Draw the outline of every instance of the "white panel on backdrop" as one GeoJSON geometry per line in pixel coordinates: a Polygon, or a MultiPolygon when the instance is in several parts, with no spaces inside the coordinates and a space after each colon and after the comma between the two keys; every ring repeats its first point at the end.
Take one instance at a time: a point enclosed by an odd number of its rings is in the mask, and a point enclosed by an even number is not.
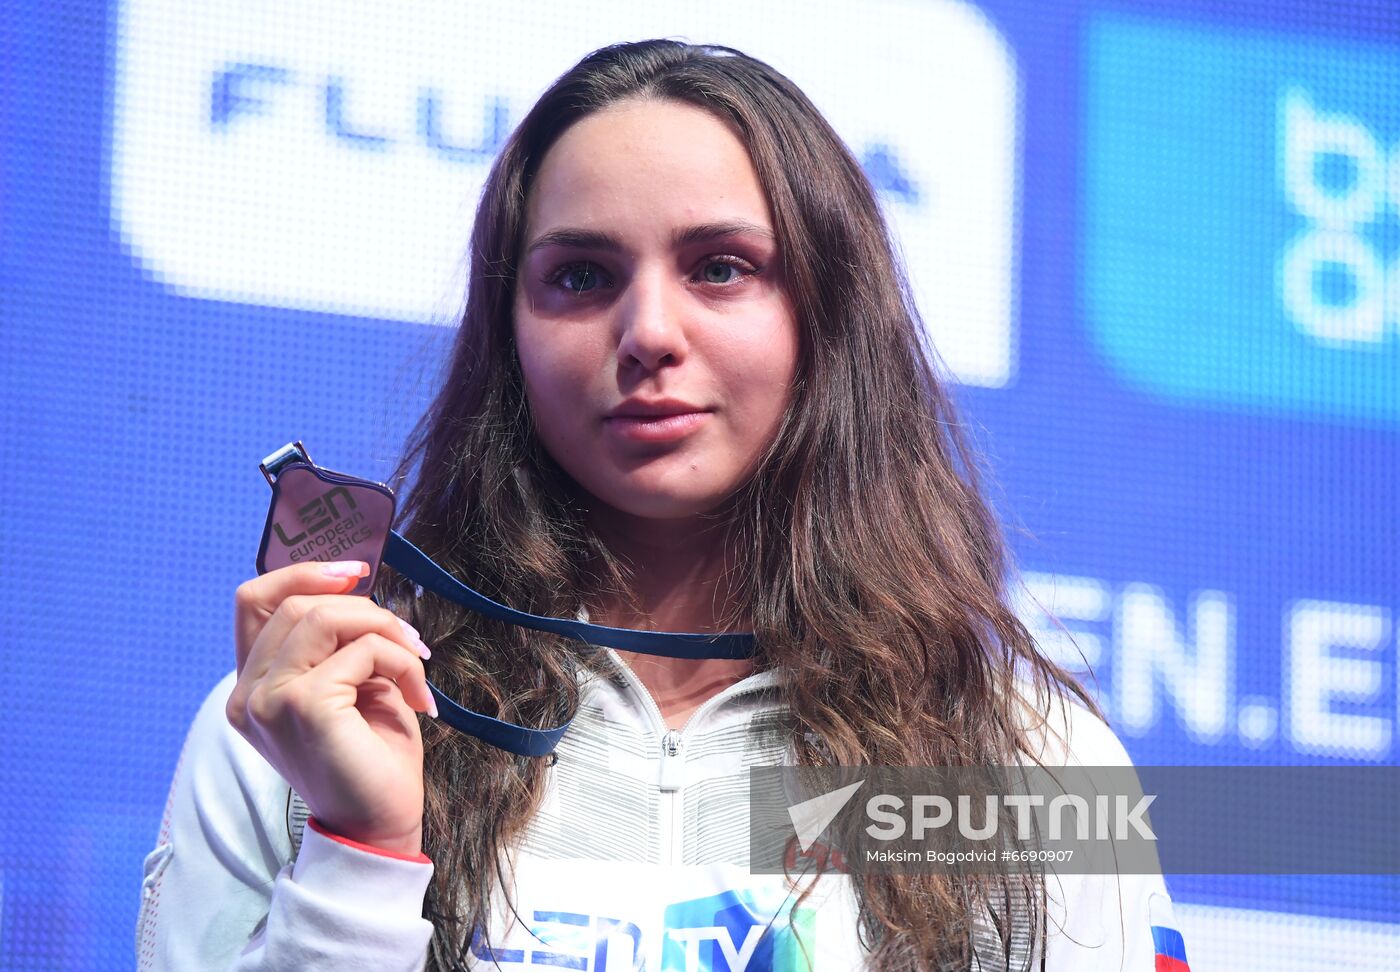
{"type": "Polygon", "coordinates": [[[731,8],[668,2],[510,3],[467,4],[445,0],[418,3],[124,0],[119,21],[111,158],[111,197],[116,228],[147,271],[176,292],[205,298],[409,321],[451,322],[457,309],[470,219],[488,166],[503,138],[550,81],[588,51],[621,40],[661,36],[727,44],[770,62],[809,93],[866,166],[896,229],[919,303],[939,352],[960,381],[1005,386],[1013,374],[1018,147],[1018,84],[1013,55],[979,10],[957,0],[764,3],[731,8]]]}

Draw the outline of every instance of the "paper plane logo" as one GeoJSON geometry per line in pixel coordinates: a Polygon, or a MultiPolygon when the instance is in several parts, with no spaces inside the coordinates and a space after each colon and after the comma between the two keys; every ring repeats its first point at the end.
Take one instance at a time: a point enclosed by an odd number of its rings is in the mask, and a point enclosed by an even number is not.
{"type": "Polygon", "coordinates": [[[863,779],[844,787],[790,806],[788,813],[797,835],[802,852],[806,853],[821,834],[864,783],[863,779]]]}

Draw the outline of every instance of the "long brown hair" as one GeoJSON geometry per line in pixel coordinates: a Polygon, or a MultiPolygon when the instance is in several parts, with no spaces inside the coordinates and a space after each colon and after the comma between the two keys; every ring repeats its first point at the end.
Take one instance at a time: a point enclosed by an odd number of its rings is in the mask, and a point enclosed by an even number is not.
{"type": "MultiPolygon", "coordinates": [[[[406,535],[442,565],[490,596],[531,612],[567,617],[605,590],[626,596],[629,573],[589,528],[580,494],[535,436],[513,341],[511,310],[528,193],[546,151],[572,122],[625,98],[667,98],[698,106],[731,123],[744,140],[769,202],[801,343],[794,397],[774,443],[730,507],[726,540],[743,553],[737,585],[759,646],[755,667],[776,669],[792,716],[794,749],[801,764],[937,766],[1003,764],[1030,747],[1014,681],[1028,675],[1041,702],[1077,686],[1042,655],[1006,603],[1006,549],[979,486],[978,465],[938,374],[876,198],[858,162],[803,93],[773,67],[728,48],[658,40],[609,46],[588,56],[552,84],[514,131],[490,170],[472,232],[467,303],[443,385],[411,437],[397,480],[413,483],[405,504],[406,535]]],[[[473,933],[487,929],[506,848],[522,833],[543,794],[544,762],[506,753],[425,720],[425,848],[437,865],[425,912],[435,925],[428,967],[447,970],[467,964],[473,933]]],[[[435,649],[428,673],[442,689],[471,708],[527,725],[554,726],[577,710],[584,649],[566,640],[486,620],[448,602],[414,594],[386,573],[379,592],[416,624],[435,649]]],[[[1009,890],[972,885],[943,874],[859,878],[859,929],[874,969],[968,967],[971,911],[990,908],[1009,942],[1009,890]]],[[[1018,911],[1032,926],[1015,934],[1043,935],[1039,910],[1018,911]]]]}

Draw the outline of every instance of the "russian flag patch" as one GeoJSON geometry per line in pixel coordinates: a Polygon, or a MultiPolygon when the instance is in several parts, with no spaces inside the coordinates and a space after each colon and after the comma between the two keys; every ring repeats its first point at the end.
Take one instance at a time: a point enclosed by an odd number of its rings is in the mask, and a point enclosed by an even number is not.
{"type": "Polygon", "coordinates": [[[1154,893],[1149,897],[1149,917],[1154,947],[1154,972],[1190,972],[1182,934],[1176,929],[1170,901],[1165,895],[1154,893]]]}

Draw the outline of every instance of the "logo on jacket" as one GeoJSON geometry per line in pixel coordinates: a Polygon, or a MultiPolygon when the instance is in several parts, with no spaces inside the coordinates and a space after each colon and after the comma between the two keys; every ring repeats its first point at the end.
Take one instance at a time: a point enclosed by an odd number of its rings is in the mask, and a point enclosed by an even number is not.
{"type": "Polygon", "coordinates": [[[730,891],[669,906],[665,913],[665,936],[661,966],[663,972],[794,972],[811,969],[815,960],[816,933],[813,910],[789,908],[790,897],[776,894],[762,903],[754,891],[730,891]]]}
{"type": "MultiPolygon", "coordinates": [[[[664,972],[811,972],[816,956],[815,909],[791,907],[792,897],[778,889],[730,890],[669,905],[664,910],[660,939],[660,969],[664,972]]],[[[478,934],[470,948],[474,957],[503,967],[513,964],[599,972],[653,968],[657,940],[643,933],[645,922],[578,912],[534,910],[529,925],[530,948],[486,947],[478,934]]]]}

